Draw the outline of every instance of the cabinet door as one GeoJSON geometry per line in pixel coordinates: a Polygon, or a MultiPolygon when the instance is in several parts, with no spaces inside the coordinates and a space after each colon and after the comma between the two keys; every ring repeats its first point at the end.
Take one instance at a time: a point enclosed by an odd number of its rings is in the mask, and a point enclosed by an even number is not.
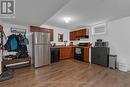
{"type": "Polygon", "coordinates": [[[109,52],[109,48],[105,47],[103,47],[98,50],[100,50],[99,55],[100,53],[100,65],[106,66],[107,68],[108,64],[108,58],[109,52]]]}
{"type": "Polygon", "coordinates": [[[89,48],[84,48],[84,62],[89,63],[89,48]]]}
{"type": "Polygon", "coordinates": [[[77,32],[73,31],[73,40],[76,40],[76,33],[77,32]]]}
{"type": "Polygon", "coordinates": [[[63,48],[60,48],[60,59],[63,59],[64,54],[63,56],[63,50],[64,52],[63,48]]]}
{"type": "Polygon", "coordinates": [[[72,58],[73,56],[73,52],[74,52],[72,47],[67,47],[63,48],[60,48],[60,58],[61,60],[64,59],[72,58]]]}
{"type": "Polygon", "coordinates": [[[99,56],[97,51],[96,48],[92,47],[91,50],[91,63],[94,64],[98,64],[99,62],[99,56]]]}
{"type": "Polygon", "coordinates": [[[70,32],[70,41],[74,40],[74,32],[70,32]]]}
{"type": "Polygon", "coordinates": [[[89,35],[89,29],[83,29],[79,30],[70,32],[70,41],[75,40],[80,40],[80,38],[85,36],[88,35],[89,35]]]}
{"type": "Polygon", "coordinates": [[[74,31],[74,40],[79,40],[79,37],[78,34],[79,36],[78,31],[74,31]]]}
{"type": "Polygon", "coordinates": [[[72,46],[70,49],[70,57],[73,58],[74,56],[74,48],[72,46]]]}
{"type": "Polygon", "coordinates": [[[76,37],[79,38],[80,36],[80,30],[77,30],[76,33],[76,37]]]}
{"type": "Polygon", "coordinates": [[[68,58],[72,58],[74,53],[72,52],[74,52],[73,47],[70,47],[66,49],[67,57],[68,58]]]}
{"type": "Polygon", "coordinates": [[[92,47],[91,52],[92,50],[91,55],[91,61],[92,63],[101,65],[107,67],[108,65],[108,58],[109,52],[109,48],[105,47],[92,47]]]}
{"type": "Polygon", "coordinates": [[[85,36],[86,34],[86,29],[82,29],[82,36],[85,36]]]}
{"type": "Polygon", "coordinates": [[[83,30],[79,30],[78,33],[78,37],[81,37],[83,34],[83,30]]]}
{"type": "Polygon", "coordinates": [[[65,48],[60,48],[60,57],[61,61],[63,59],[65,59],[66,55],[65,51],[66,53],[65,48]]]}
{"type": "Polygon", "coordinates": [[[53,30],[50,30],[50,41],[53,41],[53,30]]]}
{"type": "Polygon", "coordinates": [[[77,33],[78,35],[77,31],[74,31],[70,32],[70,41],[76,40],[77,38],[77,33]]]}

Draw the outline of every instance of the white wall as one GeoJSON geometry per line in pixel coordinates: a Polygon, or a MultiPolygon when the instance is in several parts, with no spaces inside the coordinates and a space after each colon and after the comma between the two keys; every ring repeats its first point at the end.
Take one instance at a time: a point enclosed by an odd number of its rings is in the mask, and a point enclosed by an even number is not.
{"type": "Polygon", "coordinates": [[[56,43],[58,45],[63,45],[65,43],[63,42],[58,42],[58,33],[63,34],[63,41],[68,41],[69,44],[69,34],[70,30],[62,28],[51,26],[47,25],[44,25],[40,26],[40,27],[52,29],[54,30],[54,38],[53,36],[54,40],[53,42],[52,40],[52,43],[56,43]]]}
{"type": "MultiPolygon", "coordinates": [[[[90,41],[94,43],[96,40],[97,39],[104,39],[105,41],[109,41],[110,51],[111,54],[116,54],[117,56],[117,62],[123,66],[120,69],[124,71],[130,70],[130,39],[129,41],[130,33],[130,17],[125,17],[127,18],[124,18],[113,21],[107,23],[107,29],[106,34],[98,35],[92,35],[91,33],[90,37],[90,41]]],[[[90,31],[92,31],[91,29],[90,31]]]]}
{"type": "MultiPolygon", "coordinates": [[[[16,27],[16,28],[26,29],[27,32],[27,38],[29,38],[30,37],[30,28],[28,26],[21,26],[22,25],[8,24],[8,23],[3,23],[3,22],[0,22],[0,25],[2,25],[3,26],[3,29],[6,36],[8,36],[12,34],[10,31],[10,29],[11,27],[16,27]]],[[[4,55],[8,55],[8,54],[15,54],[15,52],[7,52],[7,51],[4,51],[4,55]]],[[[28,51],[30,56],[31,54],[30,48],[28,44],[28,51]]],[[[6,43],[6,40],[4,39],[4,45],[6,43]]],[[[0,73],[1,73],[1,66],[0,66],[0,73]]],[[[0,61],[1,64],[1,61],[0,61]]],[[[0,55],[2,55],[0,54],[0,55]]],[[[1,60],[1,59],[0,59],[1,60]]]]}
{"type": "Polygon", "coordinates": [[[126,18],[121,19],[111,22],[108,24],[108,28],[109,32],[108,31],[109,36],[109,40],[111,44],[111,53],[114,53],[118,55],[118,59],[119,63],[126,64],[128,65],[126,65],[129,71],[130,69],[130,39],[129,41],[130,35],[130,17],[126,17],[126,18]]]}
{"type": "MultiPolygon", "coordinates": [[[[19,28],[23,29],[26,29],[27,35],[26,34],[27,38],[28,38],[30,34],[29,35],[30,31],[30,27],[26,26],[17,25],[13,24],[3,23],[2,22],[0,23],[3,27],[3,29],[6,36],[8,36],[12,34],[10,30],[12,26],[13,27],[19,28]]],[[[6,55],[8,53],[9,54],[12,52],[8,52],[4,51],[6,55]]],[[[5,45],[6,41],[4,38],[4,43],[5,45]]],[[[29,51],[29,47],[28,45],[28,49],[29,51]]],[[[29,54],[30,54],[30,53],[29,52],[29,54]]]]}
{"type": "MultiPolygon", "coordinates": [[[[79,41],[74,41],[75,44],[78,44],[80,42],[89,42],[93,43],[93,47],[96,40],[97,39],[104,39],[102,40],[107,41],[109,42],[110,50],[110,54],[116,54],[117,56],[117,63],[121,65],[121,67],[118,66],[120,70],[125,71],[130,71],[130,39],[129,41],[130,35],[130,17],[126,17],[124,18],[108,22],[107,25],[106,33],[105,34],[97,35],[92,35],[92,31],[91,27],[87,27],[90,29],[89,32],[90,30],[89,35],[89,39],[83,39],[79,41]]],[[[90,57],[89,61],[91,62],[91,54],[90,57]]]]}

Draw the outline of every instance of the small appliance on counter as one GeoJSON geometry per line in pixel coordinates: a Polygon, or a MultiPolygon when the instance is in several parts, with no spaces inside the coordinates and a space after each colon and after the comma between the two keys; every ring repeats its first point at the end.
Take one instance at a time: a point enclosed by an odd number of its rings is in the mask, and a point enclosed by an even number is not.
{"type": "Polygon", "coordinates": [[[70,46],[73,46],[73,42],[70,42],[70,46]]]}
{"type": "Polygon", "coordinates": [[[56,45],[56,43],[51,43],[51,47],[55,47],[56,45]]]}
{"type": "Polygon", "coordinates": [[[95,42],[95,46],[98,47],[108,47],[109,43],[108,45],[108,42],[103,42],[103,40],[101,39],[97,39],[97,42],[95,42]]]}
{"type": "Polygon", "coordinates": [[[64,41],[64,45],[67,46],[67,42],[69,41],[64,41]]]}

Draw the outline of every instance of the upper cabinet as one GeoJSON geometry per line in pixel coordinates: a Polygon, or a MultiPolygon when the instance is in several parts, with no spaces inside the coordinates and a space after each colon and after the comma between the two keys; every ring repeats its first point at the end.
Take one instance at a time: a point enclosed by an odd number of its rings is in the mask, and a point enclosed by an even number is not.
{"type": "Polygon", "coordinates": [[[82,38],[89,38],[89,29],[79,29],[81,30],[71,31],[70,34],[70,41],[76,40],[80,40],[82,38]]]}
{"type": "Polygon", "coordinates": [[[50,41],[53,41],[53,29],[51,29],[50,32],[50,41]]]}
{"type": "Polygon", "coordinates": [[[74,35],[75,37],[74,33],[75,32],[70,32],[70,40],[74,40],[74,35]]]}
{"type": "Polygon", "coordinates": [[[30,31],[33,32],[45,32],[50,33],[50,41],[53,41],[53,29],[42,28],[40,27],[34,26],[30,26],[30,31]]]}

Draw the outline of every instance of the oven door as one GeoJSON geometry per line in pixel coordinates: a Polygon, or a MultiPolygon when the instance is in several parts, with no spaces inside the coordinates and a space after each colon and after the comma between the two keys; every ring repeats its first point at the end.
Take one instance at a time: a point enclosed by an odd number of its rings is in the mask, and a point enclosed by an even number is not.
{"type": "Polygon", "coordinates": [[[74,59],[82,61],[84,61],[84,48],[82,47],[75,47],[74,52],[74,59]]]}

